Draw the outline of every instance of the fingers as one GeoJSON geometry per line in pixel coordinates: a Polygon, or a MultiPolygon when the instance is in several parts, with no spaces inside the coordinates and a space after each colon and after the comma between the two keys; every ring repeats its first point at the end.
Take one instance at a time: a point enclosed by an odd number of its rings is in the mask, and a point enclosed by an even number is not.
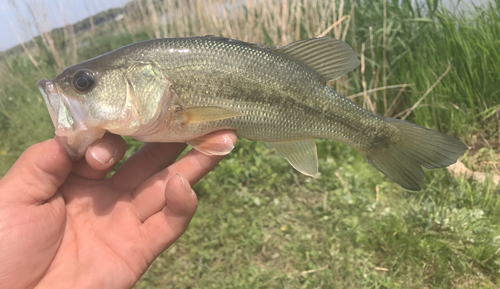
{"type": "Polygon", "coordinates": [[[218,162],[223,159],[223,156],[207,156],[195,150],[192,150],[178,161],[163,171],[148,180],[136,189],[132,197],[133,197],[132,202],[136,207],[138,218],[143,222],[152,215],[158,212],[164,207],[165,201],[165,196],[163,193],[167,182],[176,174],[180,174],[184,176],[183,180],[189,185],[195,183],[213,169],[218,162]]]}
{"type": "Polygon", "coordinates": [[[76,162],[73,168],[73,173],[81,177],[89,179],[104,179],[108,172],[112,170],[112,169],[124,155],[126,151],[126,141],[120,136],[107,133],[100,139],[91,145],[87,150],[84,158],[76,162]]]}
{"type": "Polygon", "coordinates": [[[146,143],[145,145],[125,162],[111,178],[118,188],[126,189],[135,188],[137,187],[151,176],[174,162],[186,147],[186,144],[180,143],[146,143]]]}
{"type": "MultiPolygon", "coordinates": [[[[175,161],[185,148],[186,144],[174,143],[146,143],[142,148],[126,161],[124,165],[115,173],[112,179],[117,187],[124,189],[136,188],[153,175],[175,162],[175,161]]],[[[195,144],[200,148],[200,150],[206,152],[218,152],[217,155],[221,155],[224,150],[224,155],[230,152],[236,142],[237,137],[234,131],[226,130],[224,131],[218,131],[207,135],[201,138],[203,142],[199,141],[195,144]]]]}
{"type": "Polygon", "coordinates": [[[197,208],[197,198],[195,194],[192,190],[188,182],[179,174],[178,174],[169,179],[164,191],[165,206],[157,213],[148,218],[143,225],[145,236],[154,255],[157,256],[175,242],[186,230],[197,208]]]}
{"type": "MultiPolygon", "coordinates": [[[[223,159],[225,155],[208,155],[196,150],[191,150],[161,174],[165,175],[171,172],[175,173],[180,172],[184,177],[192,185],[196,184],[199,180],[209,172],[223,159]]],[[[222,143],[226,144],[231,143],[233,147],[237,140],[236,132],[228,130],[226,131],[221,131],[209,134],[210,138],[206,137],[205,141],[216,147],[222,143]]],[[[228,154],[231,151],[227,151],[228,154]]]]}
{"type": "Polygon", "coordinates": [[[150,217],[155,214],[162,210],[165,205],[165,189],[166,185],[164,181],[159,180],[148,185],[146,189],[141,189],[137,195],[133,196],[132,203],[135,206],[138,219],[143,222],[150,217]]]}
{"type": "Polygon", "coordinates": [[[235,142],[231,134],[227,131],[217,131],[210,134],[191,140],[187,142],[190,146],[199,151],[207,155],[226,155],[231,152],[234,147],[235,142]]]}
{"type": "MultiPolygon", "coordinates": [[[[143,221],[161,210],[165,202],[162,192],[168,180],[179,172],[189,184],[193,185],[209,172],[222,160],[224,156],[208,156],[196,150],[192,150],[179,160],[164,170],[150,178],[136,189],[134,193],[132,202],[136,207],[139,219],[143,221]]],[[[231,131],[227,131],[223,138],[229,138],[233,144],[237,142],[235,133],[231,131]]]]}
{"type": "Polygon", "coordinates": [[[44,202],[52,197],[70,173],[72,166],[72,162],[64,147],[57,138],[54,138],[32,146],[25,151],[5,176],[0,181],[0,196],[5,199],[9,199],[22,202],[43,204],[44,202]]]}
{"type": "MultiPolygon", "coordinates": [[[[192,185],[196,184],[199,180],[212,170],[224,157],[226,155],[207,155],[196,150],[191,150],[180,159],[169,167],[165,173],[172,172],[180,172],[184,177],[192,185]]],[[[214,137],[218,138],[220,142],[230,142],[234,145],[237,141],[237,137],[234,131],[226,131],[225,135],[220,133],[214,134],[214,137]]],[[[211,143],[216,144],[214,140],[206,139],[211,143]]]]}

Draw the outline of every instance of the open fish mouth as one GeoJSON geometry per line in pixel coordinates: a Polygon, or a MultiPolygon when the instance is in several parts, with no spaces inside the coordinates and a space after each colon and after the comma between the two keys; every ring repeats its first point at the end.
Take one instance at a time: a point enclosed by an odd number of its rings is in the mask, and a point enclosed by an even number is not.
{"type": "Polygon", "coordinates": [[[55,134],[60,137],[69,155],[75,160],[79,159],[84,155],[88,146],[96,140],[101,138],[104,134],[106,130],[96,128],[88,127],[85,119],[86,109],[82,102],[76,98],[68,97],[58,90],[51,80],[43,79],[36,84],[42,94],[47,106],[51,118],[55,128],[55,134]]]}

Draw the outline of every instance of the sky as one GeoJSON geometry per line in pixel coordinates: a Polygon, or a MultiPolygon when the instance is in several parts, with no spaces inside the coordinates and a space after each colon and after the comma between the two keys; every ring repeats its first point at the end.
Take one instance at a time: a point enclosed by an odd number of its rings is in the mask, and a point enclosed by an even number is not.
{"type": "Polygon", "coordinates": [[[22,41],[26,41],[31,38],[29,34],[18,19],[16,11],[19,11],[19,15],[24,19],[32,23],[33,36],[38,35],[33,25],[35,22],[33,18],[26,7],[26,3],[30,3],[34,8],[36,15],[43,19],[43,13],[47,13],[49,21],[50,29],[60,27],[70,23],[73,24],[90,16],[114,7],[123,7],[128,0],[34,0],[0,0],[0,26],[2,31],[2,36],[0,40],[0,51],[7,49],[19,44],[18,36],[22,41]],[[63,20],[60,4],[65,17],[65,23],[63,20]],[[19,9],[15,9],[12,4],[16,5],[19,9]]]}
{"type": "MultiPolygon", "coordinates": [[[[0,26],[3,32],[0,41],[0,51],[10,48],[20,43],[19,40],[26,41],[32,37],[38,35],[33,25],[35,21],[29,12],[26,8],[26,3],[30,3],[34,8],[36,16],[43,19],[43,13],[47,13],[49,23],[46,27],[47,31],[70,23],[72,24],[105,10],[115,7],[123,7],[128,0],[30,0],[0,0],[0,26]],[[30,23],[32,30],[31,36],[26,30],[18,19],[18,15],[30,23]],[[65,16],[65,22],[62,16],[63,12],[65,16]],[[19,8],[14,8],[13,4],[19,8]],[[19,10],[19,14],[15,13],[19,10]]],[[[482,5],[492,0],[463,0],[461,5],[464,7],[471,3],[478,5],[482,5]]],[[[445,7],[452,7],[453,3],[457,3],[457,0],[443,0],[445,7]]]]}

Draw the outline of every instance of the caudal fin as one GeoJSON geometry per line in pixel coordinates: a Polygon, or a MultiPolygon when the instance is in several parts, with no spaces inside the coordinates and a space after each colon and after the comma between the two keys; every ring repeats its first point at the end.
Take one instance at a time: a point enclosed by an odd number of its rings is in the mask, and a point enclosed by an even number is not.
{"type": "Polygon", "coordinates": [[[394,125],[397,129],[395,131],[400,135],[390,138],[394,140],[385,146],[380,146],[364,154],[363,155],[368,162],[402,187],[409,190],[420,190],[423,182],[423,173],[422,166],[429,169],[445,167],[455,163],[457,160],[468,148],[464,143],[452,137],[437,131],[432,130],[407,122],[390,118],[384,118],[390,125],[394,125]]]}

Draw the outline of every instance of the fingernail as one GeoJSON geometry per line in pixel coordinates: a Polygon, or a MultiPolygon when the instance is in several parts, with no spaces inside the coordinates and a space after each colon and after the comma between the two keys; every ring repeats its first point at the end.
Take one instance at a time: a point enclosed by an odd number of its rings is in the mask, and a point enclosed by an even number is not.
{"type": "Polygon", "coordinates": [[[235,146],[231,138],[226,136],[222,136],[221,139],[217,139],[216,142],[212,141],[203,143],[204,144],[200,146],[202,152],[208,155],[226,155],[230,153],[234,148],[235,146]]]}
{"type": "Polygon", "coordinates": [[[186,182],[180,173],[177,173],[177,175],[180,179],[184,188],[185,188],[192,194],[194,194],[194,192],[190,187],[189,185],[187,189],[186,186],[186,182]]]}
{"type": "Polygon", "coordinates": [[[231,137],[225,136],[223,136],[224,142],[227,145],[226,149],[228,152],[229,153],[235,146],[235,145],[231,137]]]}
{"type": "Polygon", "coordinates": [[[180,179],[182,183],[183,186],[185,186],[185,182],[184,179],[180,173],[177,173],[177,175],[180,179]]]}
{"type": "Polygon", "coordinates": [[[90,155],[98,162],[103,165],[107,164],[112,160],[114,156],[116,151],[114,146],[108,141],[101,141],[90,148],[90,155]]]}

